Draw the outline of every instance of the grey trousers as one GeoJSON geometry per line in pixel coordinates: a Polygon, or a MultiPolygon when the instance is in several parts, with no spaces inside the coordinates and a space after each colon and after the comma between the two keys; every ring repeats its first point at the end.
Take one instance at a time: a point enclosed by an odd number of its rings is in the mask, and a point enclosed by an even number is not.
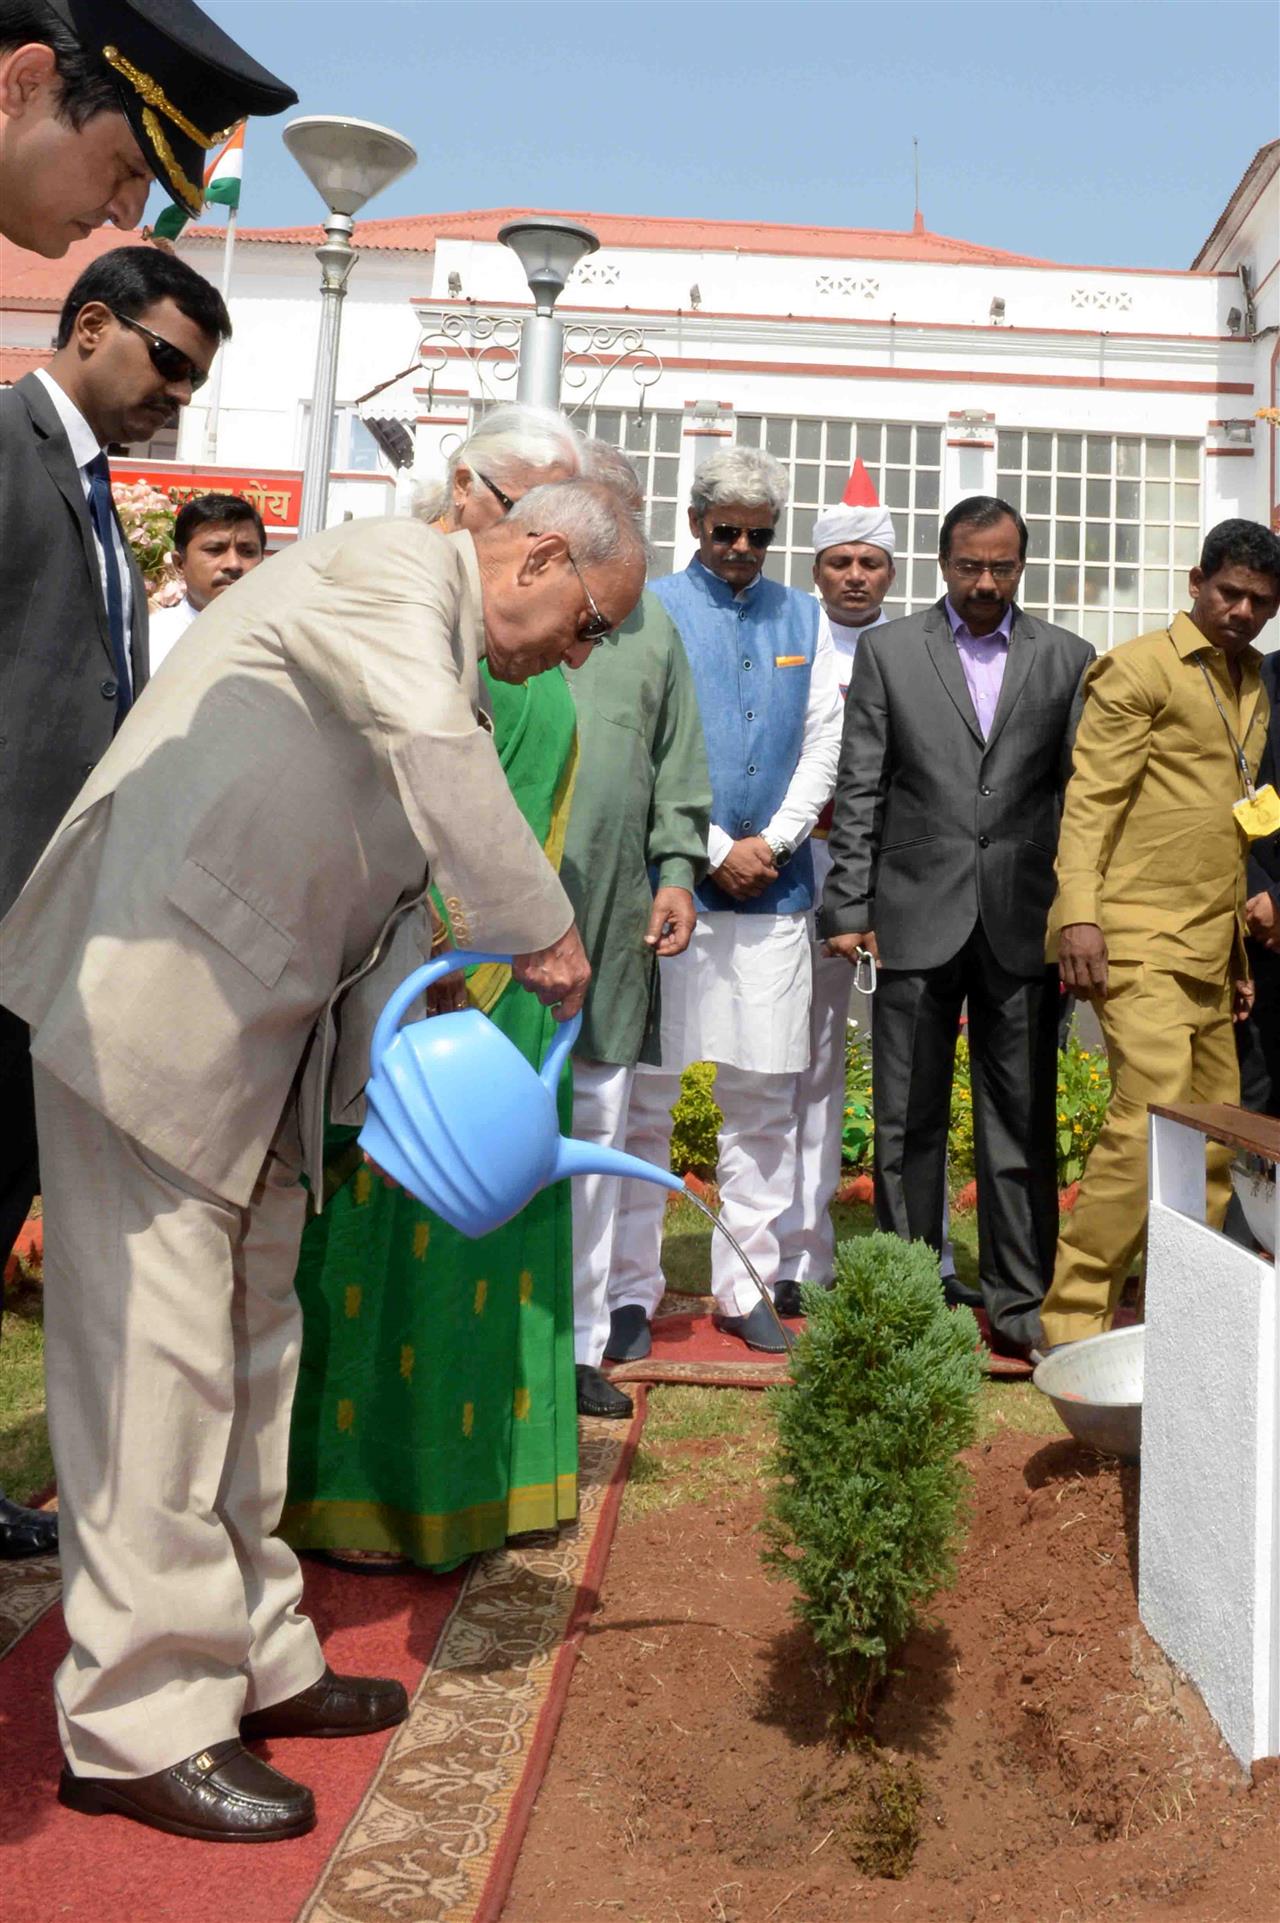
{"type": "Polygon", "coordinates": [[[243,1712],[282,1700],[318,1680],[325,1662],[315,1631],[299,1610],[302,1580],[296,1557],[274,1532],[285,1494],[289,1421],[300,1343],[300,1310],[292,1287],[306,1200],[288,1153],[269,1153],[249,1208],[235,1206],[155,1157],[37,1065],[35,1083],[45,1214],[45,1327],[49,1425],[57,1476],[65,1616],[72,1647],[54,1679],[60,1735],[74,1773],[127,1778],[151,1774],[235,1734],[243,1712]]]}
{"type": "Polygon", "coordinates": [[[991,1327],[1009,1342],[1029,1345],[1040,1341],[1039,1307],[1052,1276],[1058,1224],[1056,1175],[1057,973],[1047,968],[1032,979],[1011,974],[998,963],[979,923],[959,952],[939,968],[918,972],[881,969],[876,997],[873,1090],[875,1122],[875,1182],[877,1225],[900,1236],[939,1246],[946,1178],[947,1135],[959,1018],[967,1000],[978,1200],[979,1278],[991,1327]]]}

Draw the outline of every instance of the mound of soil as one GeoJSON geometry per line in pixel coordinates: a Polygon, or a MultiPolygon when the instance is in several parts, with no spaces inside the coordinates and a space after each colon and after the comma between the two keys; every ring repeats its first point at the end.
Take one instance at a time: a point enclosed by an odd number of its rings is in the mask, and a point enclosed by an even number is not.
{"type": "Polygon", "coordinates": [[[892,1918],[895,1923],[1084,1923],[1094,1918],[1201,1923],[1275,1923],[1280,1778],[1265,1766],[1244,1778],[1196,1696],[1139,1626],[1135,1603],[1136,1471],[1103,1462],[1071,1443],[1008,1433],[971,1452],[974,1511],[956,1582],[906,1649],[876,1713],[877,1753],[840,1752],[831,1741],[831,1705],[810,1642],[790,1618],[787,1586],[767,1580],[759,1564],[759,1494],[719,1510],[688,1506],[622,1522],[506,1908],[507,1923],[567,1923],[611,1916],[629,1923],[829,1923],[892,1918]]]}

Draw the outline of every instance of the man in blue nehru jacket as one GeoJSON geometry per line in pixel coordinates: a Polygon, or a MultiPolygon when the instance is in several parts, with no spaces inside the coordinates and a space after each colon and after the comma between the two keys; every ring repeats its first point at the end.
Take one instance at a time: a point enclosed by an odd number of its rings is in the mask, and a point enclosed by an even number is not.
{"type": "MultiPolygon", "coordinates": [[[[663,964],[661,1070],[637,1070],[628,1123],[627,1150],[665,1166],[680,1072],[691,1061],[717,1064],[716,1099],[723,1113],[718,1172],[724,1222],[771,1289],[779,1278],[777,1223],[793,1198],[796,1150],[796,1077],[808,1065],[811,976],[806,920],[815,896],[809,834],[834,787],[843,719],[835,654],[815,598],[763,577],[764,562],[787,498],[787,475],[779,462],[756,449],[734,448],[703,461],[694,481],[688,518],[698,548],[686,571],[651,584],[680,632],[692,671],[708,752],[713,794],[707,877],[696,891],[697,923],[686,953],[663,964]]],[[[611,1360],[637,1359],[649,1352],[649,1321],[664,1289],[660,1259],[664,1193],[648,1184],[623,1183],[609,1289],[611,1360]]],[[[777,1351],[785,1347],[776,1324],[726,1240],[714,1238],[712,1274],[718,1325],[758,1350],[777,1351]]]]}

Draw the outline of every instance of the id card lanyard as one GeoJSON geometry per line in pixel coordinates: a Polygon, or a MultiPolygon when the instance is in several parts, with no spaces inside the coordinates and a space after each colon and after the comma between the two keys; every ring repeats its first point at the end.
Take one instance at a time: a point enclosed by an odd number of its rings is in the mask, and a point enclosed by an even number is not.
{"type": "Polygon", "coordinates": [[[1227,732],[1244,792],[1243,798],[1233,804],[1233,814],[1240,829],[1248,840],[1256,840],[1273,834],[1280,830],[1280,799],[1271,783],[1266,784],[1260,789],[1255,788],[1243,748],[1234,731],[1203,659],[1197,655],[1196,659],[1227,732]]]}
{"type": "Polygon", "coordinates": [[[1197,654],[1196,659],[1214,703],[1220,715],[1235,757],[1245,796],[1250,801],[1255,801],[1257,792],[1253,783],[1244,751],[1234,731],[1204,660],[1197,654]]]}

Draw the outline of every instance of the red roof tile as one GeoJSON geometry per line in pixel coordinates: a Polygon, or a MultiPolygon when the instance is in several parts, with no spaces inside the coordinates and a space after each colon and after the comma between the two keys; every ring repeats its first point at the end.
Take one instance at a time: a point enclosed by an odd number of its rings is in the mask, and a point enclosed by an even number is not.
{"type": "MultiPolygon", "coordinates": [[[[1043,265],[1039,259],[930,233],[919,220],[913,232],[797,226],[771,223],[620,215],[575,211],[562,216],[588,226],[605,246],[858,259],[894,259],[962,263],[1043,265]]],[[[358,242],[362,248],[428,253],[440,237],[495,241],[504,223],[542,209],[510,207],[359,221],[358,242]]],[[[257,242],[314,246],[322,239],[319,226],[241,230],[239,238],[257,242]]],[[[221,228],[189,229],[190,237],[221,241],[221,228]]]]}
{"type": "Polygon", "coordinates": [[[48,364],[52,358],[53,349],[27,348],[0,346],[0,385],[12,385],[24,375],[48,364]]]}

